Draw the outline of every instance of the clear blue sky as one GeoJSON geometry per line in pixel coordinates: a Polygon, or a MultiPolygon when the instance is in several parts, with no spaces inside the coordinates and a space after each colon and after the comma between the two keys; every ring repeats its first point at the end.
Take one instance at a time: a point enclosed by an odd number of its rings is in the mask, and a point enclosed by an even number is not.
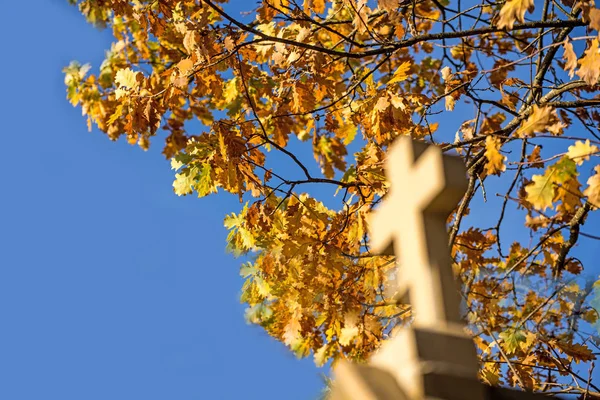
{"type": "Polygon", "coordinates": [[[3,78],[0,110],[3,153],[0,164],[0,400],[101,400],[282,399],[315,399],[323,385],[312,359],[297,360],[284,346],[268,336],[260,327],[247,326],[243,318],[244,307],[238,300],[242,280],[238,273],[240,261],[225,253],[224,215],[241,207],[234,196],[178,198],[172,191],[173,172],[157,146],[146,153],[123,142],[113,143],[97,131],[88,134],[80,109],[73,108],[66,100],[61,69],[74,59],[98,67],[111,40],[110,32],[97,31],[65,0],[3,1],[2,41],[0,73],[3,78]]]}
{"type": "MultiPolygon", "coordinates": [[[[66,0],[22,0],[3,3],[4,20],[0,26],[2,91],[0,109],[3,154],[0,163],[0,400],[75,400],[300,399],[315,399],[323,385],[312,359],[298,360],[282,345],[266,335],[261,328],[246,325],[238,298],[242,281],[238,273],[240,261],[225,253],[224,214],[240,209],[236,197],[224,195],[199,200],[193,197],[179,198],[172,193],[173,173],[157,145],[146,153],[123,142],[113,143],[97,131],[88,134],[80,109],[72,108],[66,100],[61,69],[74,59],[98,67],[111,41],[110,32],[98,31],[86,23],[75,7],[69,7],[66,0]]],[[[598,244],[583,237],[576,253],[588,267],[600,256],[598,244]]],[[[597,215],[586,224],[585,232],[599,234],[597,215]]],[[[487,206],[497,207],[498,199],[491,199],[487,206]]],[[[473,218],[486,217],[474,211],[473,218]]],[[[598,268],[587,271],[598,275],[598,268]]],[[[522,215],[514,223],[522,224],[522,215]]]]}

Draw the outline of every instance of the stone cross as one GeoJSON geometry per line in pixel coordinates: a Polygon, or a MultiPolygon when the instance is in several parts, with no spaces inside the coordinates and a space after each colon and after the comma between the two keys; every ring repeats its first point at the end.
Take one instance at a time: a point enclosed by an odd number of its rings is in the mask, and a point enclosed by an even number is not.
{"type": "Polygon", "coordinates": [[[479,366],[473,340],[465,333],[459,314],[459,298],[452,271],[445,223],[467,188],[464,166],[459,158],[443,155],[440,148],[413,141],[407,137],[400,137],[390,147],[386,164],[386,174],[391,185],[389,192],[382,204],[375,212],[370,223],[371,251],[396,255],[398,265],[396,275],[399,292],[407,295],[414,312],[414,321],[411,327],[399,327],[370,359],[368,364],[356,364],[342,360],[337,363],[330,400],[542,400],[545,396],[482,385],[477,378],[479,366]]]}
{"type": "Polygon", "coordinates": [[[370,242],[372,252],[383,254],[395,254],[398,266],[396,276],[398,293],[408,297],[413,310],[415,327],[435,327],[460,322],[459,308],[460,302],[452,271],[452,267],[448,251],[447,218],[462,197],[467,187],[465,166],[459,158],[443,155],[440,148],[412,140],[408,137],[401,137],[395,141],[389,149],[385,172],[391,186],[379,209],[372,215],[370,225],[370,242]]]}

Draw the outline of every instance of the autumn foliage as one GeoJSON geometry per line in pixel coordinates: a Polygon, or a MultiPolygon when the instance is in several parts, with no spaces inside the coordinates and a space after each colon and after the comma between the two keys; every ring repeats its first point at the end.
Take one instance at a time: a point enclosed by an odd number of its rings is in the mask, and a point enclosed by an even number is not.
{"type": "Polygon", "coordinates": [[[248,306],[247,317],[300,356],[312,355],[319,366],[341,357],[363,361],[387,338],[393,327],[411,320],[410,306],[393,302],[384,291],[394,259],[370,254],[367,217],[390,189],[382,168],[389,144],[400,135],[441,145],[445,152],[459,154],[467,165],[470,187],[448,224],[451,251],[464,302],[464,314],[480,354],[482,381],[538,391],[571,393],[600,392],[588,378],[588,366],[595,360],[600,342],[592,333],[598,314],[590,304],[593,282],[580,279],[584,271],[575,246],[582,240],[594,243],[593,227],[584,225],[600,207],[599,129],[600,12],[593,3],[569,0],[522,0],[467,2],[440,0],[266,0],[228,4],[215,0],[72,0],[91,23],[112,29],[115,40],[98,71],[74,62],[65,69],[68,99],[113,141],[121,137],[146,149],[157,139],[175,171],[173,187],[176,194],[205,196],[223,191],[239,196],[242,210],[225,217],[230,251],[244,257],[242,299],[248,306]]]}

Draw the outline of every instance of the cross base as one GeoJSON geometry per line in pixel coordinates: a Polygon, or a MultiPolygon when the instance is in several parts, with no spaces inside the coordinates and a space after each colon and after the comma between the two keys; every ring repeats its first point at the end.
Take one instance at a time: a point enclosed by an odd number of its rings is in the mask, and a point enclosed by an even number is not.
{"type": "Polygon", "coordinates": [[[482,383],[475,378],[460,377],[437,372],[426,372],[422,377],[424,388],[422,397],[410,397],[393,379],[392,374],[378,367],[363,365],[357,365],[342,360],[336,369],[336,383],[342,378],[349,378],[344,380],[344,388],[334,386],[329,400],[464,400],[468,399],[489,400],[543,400],[549,398],[542,394],[489,386],[482,383]],[[354,381],[356,385],[345,386],[350,381],[354,381]]]}
{"type": "Polygon", "coordinates": [[[384,342],[381,348],[370,360],[368,365],[360,365],[342,361],[335,368],[335,381],[331,399],[336,400],[528,400],[547,398],[542,395],[489,387],[483,384],[477,379],[478,369],[477,355],[473,341],[463,330],[463,326],[450,324],[442,328],[407,327],[399,329],[392,338],[384,342]]]}
{"type": "Polygon", "coordinates": [[[461,400],[480,400],[484,398],[483,389],[478,385],[469,385],[468,382],[477,382],[478,364],[476,351],[472,339],[463,331],[463,327],[459,325],[448,325],[444,330],[420,327],[405,327],[398,330],[391,339],[385,342],[380,349],[370,360],[370,365],[389,371],[393,375],[399,385],[410,399],[438,398],[437,394],[447,386],[443,384],[444,379],[451,379],[458,382],[463,389],[460,394],[461,400]]]}

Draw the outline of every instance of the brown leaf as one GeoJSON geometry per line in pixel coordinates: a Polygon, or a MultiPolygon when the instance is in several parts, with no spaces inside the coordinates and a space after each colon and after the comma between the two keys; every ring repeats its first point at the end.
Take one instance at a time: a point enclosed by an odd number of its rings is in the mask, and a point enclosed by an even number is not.
{"type": "Polygon", "coordinates": [[[564,341],[560,340],[557,340],[552,343],[557,346],[560,351],[574,359],[577,364],[580,361],[591,361],[596,359],[596,357],[590,349],[586,346],[581,344],[573,343],[568,343],[564,341]]]}
{"type": "Polygon", "coordinates": [[[584,53],[584,57],[579,60],[580,69],[575,73],[587,83],[591,86],[593,86],[597,83],[600,76],[600,54],[599,43],[598,39],[594,39],[584,53]]]}

